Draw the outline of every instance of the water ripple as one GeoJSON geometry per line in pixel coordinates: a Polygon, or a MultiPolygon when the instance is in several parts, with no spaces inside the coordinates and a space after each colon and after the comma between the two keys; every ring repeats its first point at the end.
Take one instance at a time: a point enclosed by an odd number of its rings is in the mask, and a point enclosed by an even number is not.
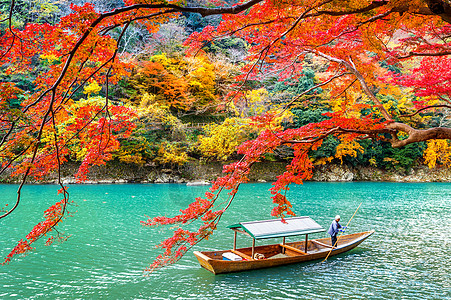
{"type": "MultiPolygon", "coordinates": [[[[210,299],[451,299],[449,222],[451,213],[451,184],[333,183],[308,183],[300,187],[293,187],[288,194],[298,215],[310,215],[326,228],[335,214],[340,213],[343,223],[352,215],[359,203],[364,202],[349,229],[354,232],[376,229],[376,234],[351,252],[330,258],[325,264],[318,261],[268,269],[215,276],[200,267],[193,255],[188,254],[178,264],[148,276],[143,276],[143,270],[161,252],[153,247],[171,233],[169,229],[161,228],[150,229],[141,227],[139,221],[145,219],[145,215],[173,215],[203,192],[204,188],[179,185],[117,185],[71,186],[71,196],[79,205],[75,217],[65,221],[63,230],[73,235],[67,242],[49,247],[40,246],[28,256],[19,258],[8,266],[0,268],[0,298],[19,299],[210,299]]],[[[228,224],[246,220],[267,219],[272,205],[267,190],[271,184],[249,184],[243,186],[229,211],[223,216],[223,223],[211,239],[196,246],[194,250],[230,249],[234,236],[225,228],[228,224]]],[[[36,219],[40,218],[55,190],[53,186],[34,186],[26,189],[23,209],[6,221],[0,219],[0,226],[8,226],[8,230],[0,230],[0,249],[8,249],[18,236],[24,236],[33,225],[31,216],[36,213],[36,219]]],[[[11,186],[0,186],[1,193],[15,195],[11,186]]],[[[250,246],[249,239],[239,237],[238,245],[250,246]]]]}

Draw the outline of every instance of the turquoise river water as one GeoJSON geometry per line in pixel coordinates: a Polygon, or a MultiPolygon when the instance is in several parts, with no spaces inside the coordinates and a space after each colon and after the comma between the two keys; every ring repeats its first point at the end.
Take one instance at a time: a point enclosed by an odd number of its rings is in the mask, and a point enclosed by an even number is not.
{"type": "MultiPolygon", "coordinates": [[[[161,251],[154,246],[170,234],[170,227],[143,228],[139,222],[149,216],[164,215],[171,216],[187,206],[195,197],[202,195],[208,187],[171,184],[78,185],[70,185],[71,199],[77,204],[69,209],[75,212],[73,217],[66,219],[59,229],[72,236],[66,242],[45,247],[40,240],[32,253],[18,258],[6,266],[0,266],[0,299],[451,299],[451,183],[311,183],[293,187],[288,194],[297,215],[309,215],[326,229],[336,214],[340,214],[345,225],[361,202],[361,207],[350,224],[349,233],[375,229],[376,233],[354,250],[332,258],[325,262],[316,261],[267,269],[220,275],[214,275],[200,267],[191,252],[174,265],[145,276],[143,271],[161,251]]],[[[228,249],[232,247],[233,233],[225,226],[242,221],[269,219],[272,206],[269,191],[271,183],[243,184],[237,197],[223,217],[216,233],[207,241],[202,242],[192,250],[228,249]]],[[[42,219],[43,211],[58,199],[56,186],[48,185],[25,186],[21,205],[13,214],[0,221],[0,257],[5,257],[17,241],[25,236],[36,222],[42,219]]],[[[2,199],[15,198],[16,186],[0,185],[2,199]]],[[[238,239],[238,247],[251,246],[251,240],[243,236],[238,239]]],[[[324,232],[311,237],[326,237],[324,232]]],[[[258,240],[257,245],[266,243],[258,240]]]]}

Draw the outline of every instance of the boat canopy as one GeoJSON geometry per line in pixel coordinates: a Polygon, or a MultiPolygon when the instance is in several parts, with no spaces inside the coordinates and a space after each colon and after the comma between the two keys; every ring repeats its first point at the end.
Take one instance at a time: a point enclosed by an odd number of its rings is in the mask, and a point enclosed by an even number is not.
{"type": "Polygon", "coordinates": [[[261,221],[243,222],[229,226],[227,227],[235,231],[243,231],[255,239],[262,239],[284,237],[316,233],[325,231],[325,229],[309,217],[307,216],[302,216],[300,217],[285,218],[283,222],[282,219],[265,220],[261,221]]]}

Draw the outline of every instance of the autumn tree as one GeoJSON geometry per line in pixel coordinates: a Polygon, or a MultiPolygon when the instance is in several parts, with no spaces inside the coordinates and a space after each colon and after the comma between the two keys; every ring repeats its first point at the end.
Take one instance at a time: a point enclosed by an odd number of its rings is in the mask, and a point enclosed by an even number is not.
{"type": "MultiPolygon", "coordinates": [[[[217,27],[207,26],[200,32],[194,32],[185,43],[195,56],[205,46],[217,40],[232,36],[245,40],[251,46],[241,75],[237,77],[236,91],[226,97],[227,101],[238,101],[247,82],[259,82],[268,73],[276,74],[281,80],[300,77],[306,60],[314,60],[325,67],[317,74],[318,83],[310,89],[294,96],[283,108],[288,109],[295,103],[304,101],[313,89],[324,88],[334,110],[326,114],[327,119],[295,128],[285,129],[276,122],[281,112],[268,111],[253,117],[250,125],[260,131],[258,137],[237,147],[242,160],[224,167],[224,176],[214,181],[211,189],[175,217],[155,217],[143,222],[144,225],[180,224],[172,237],[162,242],[163,254],[150,266],[150,270],[176,261],[195,244],[212,234],[223,213],[229,206],[242,182],[246,182],[250,167],[266,153],[270,153],[282,146],[292,147],[293,158],[271,189],[275,206],[271,215],[282,217],[294,214],[285,194],[290,185],[311,178],[313,165],[308,154],[319,148],[328,136],[333,136],[339,141],[336,156],[354,155],[361,150],[360,140],[367,139],[386,141],[396,148],[424,141],[451,138],[451,128],[423,126],[415,128],[409,120],[419,114],[434,112],[445,114],[450,105],[450,71],[451,4],[446,0],[353,1],[317,0],[281,1],[252,0],[231,6],[184,5],[174,1],[150,3],[138,0],[125,0],[125,6],[104,12],[97,12],[92,5],[72,6],[73,12],[56,24],[29,24],[22,29],[12,26],[15,4],[12,0],[3,20],[0,62],[10,74],[28,68],[35,57],[53,55],[59,61],[37,77],[33,93],[26,94],[12,82],[0,82],[2,172],[13,167],[23,176],[22,185],[32,176],[38,176],[40,171],[58,170],[64,159],[68,143],[94,126],[100,130],[90,130],[94,146],[89,148],[83,165],[100,164],[108,158],[117,133],[132,129],[128,112],[121,110],[113,113],[108,94],[109,86],[127,74],[128,67],[117,55],[118,44],[131,23],[140,22],[151,32],[156,32],[160,24],[183,13],[196,13],[202,16],[222,15],[222,21],[217,27]],[[106,91],[105,104],[100,110],[97,105],[83,112],[67,133],[61,135],[59,124],[64,121],[72,95],[92,79],[102,82],[106,91]],[[386,105],[381,99],[390,94],[394,85],[408,96],[402,114],[386,105]],[[193,232],[185,229],[183,224],[200,221],[199,229],[193,232]],[[25,98],[18,109],[10,105],[11,101],[21,95],[25,98]],[[114,40],[110,33],[119,27],[121,32],[114,40]],[[228,193],[227,201],[218,201],[220,194],[228,193]]],[[[67,188],[60,182],[64,198],[45,212],[45,221],[37,225],[26,239],[20,241],[7,258],[31,249],[30,244],[53,229],[66,215],[67,188]]],[[[444,144],[431,142],[430,158],[447,148],[444,144]]],[[[4,218],[14,211],[20,201],[20,187],[18,197],[0,218],[4,218]]]]}
{"type": "Polygon", "coordinates": [[[131,91],[129,101],[136,104],[146,93],[153,96],[156,104],[167,106],[174,114],[179,115],[184,112],[189,111],[215,111],[215,107],[218,103],[218,99],[222,92],[219,88],[225,77],[233,78],[229,73],[230,69],[224,66],[220,60],[212,61],[205,55],[199,55],[195,57],[182,57],[164,53],[151,56],[149,60],[139,61],[133,75],[126,81],[131,91]]]}

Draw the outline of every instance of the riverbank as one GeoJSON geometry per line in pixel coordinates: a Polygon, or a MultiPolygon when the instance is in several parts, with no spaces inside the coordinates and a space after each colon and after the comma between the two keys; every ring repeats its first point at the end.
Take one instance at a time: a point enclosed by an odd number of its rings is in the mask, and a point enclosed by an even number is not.
{"type": "MultiPolygon", "coordinates": [[[[205,184],[221,176],[223,164],[218,162],[209,162],[193,161],[185,165],[170,169],[155,165],[140,166],[113,161],[104,166],[93,166],[88,177],[87,184],[110,183],[178,183],[205,184]]],[[[413,168],[407,173],[393,170],[389,171],[371,167],[362,167],[358,168],[337,164],[331,164],[316,167],[311,181],[332,182],[367,181],[400,182],[451,182],[451,168],[440,168],[430,169],[426,166],[420,166],[413,168]]],[[[248,179],[254,182],[272,182],[285,171],[285,162],[261,162],[254,165],[248,179]]],[[[79,166],[75,163],[70,163],[63,165],[62,178],[65,184],[77,183],[73,175],[79,166]]],[[[56,183],[56,174],[51,174],[38,183],[56,183]]],[[[16,183],[18,178],[11,178],[6,175],[0,178],[1,183],[16,183]]]]}

